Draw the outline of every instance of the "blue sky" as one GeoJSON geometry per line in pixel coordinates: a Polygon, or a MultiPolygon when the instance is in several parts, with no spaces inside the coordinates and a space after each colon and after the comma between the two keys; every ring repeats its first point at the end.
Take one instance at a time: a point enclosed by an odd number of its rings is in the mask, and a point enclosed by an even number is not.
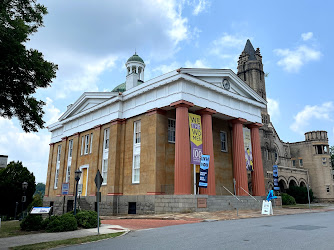
{"type": "MultiPolygon", "coordinates": [[[[47,59],[59,65],[59,69],[51,87],[37,91],[36,96],[46,102],[44,119],[49,124],[57,121],[68,105],[72,103],[85,91],[109,91],[119,84],[125,81],[125,62],[136,50],[146,63],[145,80],[182,67],[229,68],[236,72],[238,58],[248,38],[255,48],[259,47],[263,57],[264,71],[269,74],[266,80],[268,106],[272,121],[282,141],[292,142],[304,140],[304,133],[313,130],[328,130],[330,145],[334,145],[334,110],[332,73],[334,69],[333,61],[334,55],[332,25],[334,4],[330,1],[261,1],[185,0],[181,1],[169,0],[158,1],[150,0],[97,1],[79,0],[39,1],[48,8],[49,13],[45,18],[45,26],[32,36],[27,46],[40,50],[47,59]]],[[[24,133],[16,119],[8,120],[0,118],[0,154],[7,154],[10,160],[19,160],[35,174],[37,182],[46,182],[50,135],[46,128],[37,133],[24,133]]]]}

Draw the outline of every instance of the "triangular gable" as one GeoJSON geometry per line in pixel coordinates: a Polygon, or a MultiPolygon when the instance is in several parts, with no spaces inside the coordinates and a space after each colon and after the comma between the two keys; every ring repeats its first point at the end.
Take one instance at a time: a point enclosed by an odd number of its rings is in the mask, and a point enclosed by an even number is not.
{"type": "Polygon", "coordinates": [[[265,104],[268,103],[250,87],[235,74],[232,70],[228,69],[207,69],[185,68],[181,68],[179,73],[183,73],[192,76],[221,88],[234,94],[236,94],[255,101],[265,104]],[[230,85],[229,89],[224,89],[222,82],[223,79],[227,79],[230,85]]]}
{"type": "Polygon", "coordinates": [[[90,109],[97,105],[102,103],[113,98],[118,95],[118,93],[110,92],[85,92],[80,96],[76,102],[71,105],[69,105],[67,111],[59,118],[59,122],[60,121],[64,120],[72,116],[74,116],[80,113],[90,109]]]}

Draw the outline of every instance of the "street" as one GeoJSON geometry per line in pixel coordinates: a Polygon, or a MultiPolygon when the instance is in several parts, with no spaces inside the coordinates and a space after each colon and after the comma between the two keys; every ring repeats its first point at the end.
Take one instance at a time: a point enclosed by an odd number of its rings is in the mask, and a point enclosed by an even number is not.
{"type": "Polygon", "coordinates": [[[329,212],[313,213],[278,216],[272,216],[257,218],[233,220],[208,222],[171,226],[143,230],[133,231],[123,236],[117,238],[86,244],[68,247],[65,249],[169,249],[270,249],[334,249],[334,243],[333,235],[334,229],[334,211],[329,212]]]}

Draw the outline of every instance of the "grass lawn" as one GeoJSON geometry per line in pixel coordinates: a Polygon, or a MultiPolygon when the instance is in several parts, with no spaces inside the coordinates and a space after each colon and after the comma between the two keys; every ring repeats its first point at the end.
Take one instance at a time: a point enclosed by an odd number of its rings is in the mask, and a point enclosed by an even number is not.
{"type": "Polygon", "coordinates": [[[117,232],[119,233],[114,233],[98,235],[70,239],[47,242],[40,243],[15,247],[10,248],[10,249],[19,250],[33,250],[48,249],[52,248],[79,244],[84,243],[97,241],[105,239],[113,238],[119,236],[123,234],[123,232],[117,232]]]}
{"type": "Polygon", "coordinates": [[[2,221],[1,223],[0,234],[0,238],[15,236],[31,234],[37,233],[39,232],[33,232],[21,231],[20,228],[20,221],[14,220],[16,221],[2,221]]]}

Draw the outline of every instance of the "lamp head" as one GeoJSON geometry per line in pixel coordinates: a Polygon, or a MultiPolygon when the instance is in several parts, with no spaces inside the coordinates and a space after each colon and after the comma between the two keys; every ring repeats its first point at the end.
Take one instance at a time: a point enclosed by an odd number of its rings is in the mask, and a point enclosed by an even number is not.
{"type": "Polygon", "coordinates": [[[80,171],[79,169],[75,171],[75,180],[78,181],[79,181],[81,177],[82,171],[80,171]]]}

